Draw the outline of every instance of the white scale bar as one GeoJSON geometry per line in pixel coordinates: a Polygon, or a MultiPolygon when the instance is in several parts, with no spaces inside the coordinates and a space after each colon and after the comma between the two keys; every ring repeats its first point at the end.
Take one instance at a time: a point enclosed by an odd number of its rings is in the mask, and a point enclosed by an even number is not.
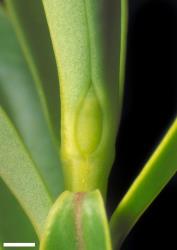
{"type": "Polygon", "coordinates": [[[13,248],[18,247],[35,247],[35,243],[3,243],[3,247],[15,247],[13,248]]]}

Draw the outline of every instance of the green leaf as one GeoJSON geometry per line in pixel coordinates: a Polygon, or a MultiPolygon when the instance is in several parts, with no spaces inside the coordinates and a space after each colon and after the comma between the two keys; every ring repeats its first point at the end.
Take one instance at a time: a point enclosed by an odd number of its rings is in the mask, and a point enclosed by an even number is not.
{"type": "Polygon", "coordinates": [[[41,241],[40,250],[79,250],[83,249],[92,250],[111,250],[111,244],[109,231],[104,205],[103,200],[101,196],[99,191],[95,191],[87,193],[71,193],[67,191],[60,196],[53,206],[49,214],[43,236],[42,235],[41,241]]]}
{"type": "MultiPolygon", "coordinates": [[[[39,245],[37,236],[29,220],[20,206],[17,201],[8,189],[1,179],[0,180],[0,232],[0,248],[3,244],[3,242],[36,242],[36,245],[39,245]]],[[[22,250],[27,248],[20,248],[22,250]]]]}
{"type": "Polygon", "coordinates": [[[127,192],[119,204],[114,213],[111,219],[111,226],[112,236],[114,243],[120,246],[123,241],[137,221],[143,213],[157,196],[174,175],[177,170],[177,155],[176,151],[177,147],[177,119],[176,119],[166,134],[162,141],[153,154],[145,166],[127,192]]]}
{"type": "Polygon", "coordinates": [[[5,183],[14,195],[30,219],[39,237],[43,229],[44,223],[49,210],[52,204],[52,201],[47,189],[33,162],[27,152],[19,137],[12,124],[2,109],[0,107],[0,172],[0,177],[5,183]]]}
{"type": "MultiPolygon", "coordinates": [[[[121,115],[122,106],[123,102],[124,90],[125,72],[126,56],[127,37],[128,17],[128,0],[121,0],[121,32],[120,51],[120,55],[119,76],[119,99],[118,97],[119,103],[119,112],[121,115]]],[[[120,115],[119,118],[120,120],[120,115]]]]}
{"type": "Polygon", "coordinates": [[[63,191],[63,180],[61,168],[61,164],[59,160],[58,153],[51,139],[51,135],[42,110],[39,97],[36,91],[35,85],[23,56],[23,55],[17,41],[16,37],[9,21],[1,9],[0,10],[0,56],[0,103],[13,121],[29,150],[40,172],[48,186],[51,193],[54,198],[63,191]]]}
{"type": "Polygon", "coordinates": [[[124,62],[124,50],[126,18],[124,4],[122,8],[123,1],[84,0],[43,0],[45,10],[53,44],[59,73],[61,100],[61,155],[64,165],[65,176],[67,189],[77,192],[93,190],[99,188],[105,195],[109,172],[113,162],[115,153],[115,143],[120,113],[120,103],[119,96],[122,95],[122,84],[123,78],[119,71],[123,68],[124,62]],[[123,9],[123,14],[120,13],[123,9]],[[118,87],[121,86],[121,91],[118,87]]]}
{"type": "Polygon", "coordinates": [[[8,12],[13,24],[17,34],[20,43],[36,84],[42,106],[49,125],[54,131],[55,135],[53,139],[58,142],[60,135],[60,110],[59,89],[57,71],[54,55],[47,24],[41,0],[26,0],[28,1],[20,0],[5,0],[7,7],[8,12]]]}

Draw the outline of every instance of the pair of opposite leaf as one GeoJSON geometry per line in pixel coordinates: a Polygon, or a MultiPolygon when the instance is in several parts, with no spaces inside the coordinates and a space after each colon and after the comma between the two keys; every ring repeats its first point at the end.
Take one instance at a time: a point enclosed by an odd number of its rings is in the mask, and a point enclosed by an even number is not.
{"type": "MultiPolygon", "coordinates": [[[[114,159],[115,143],[120,114],[123,91],[123,87],[126,34],[126,1],[85,0],[73,1],[43,0],[44,8],[41,1],[6,0],[7,12],[11,19],[15,29],[26,60],[24,60],[17,42],[7,18],[1,10],[1,22],[0,26],[3,37],[1,41],[1,60],[0,83],[1,105],[9,116],[11,121],[4,112],[0,110],[0,157],[1,161],[0,174],[5,194],[8,193],[7,188],[13,193],[30,220],[41,242],[41,249],[111,249],[111,243],[108,224],[104,210],[104,205],[99,191],[89,192],[98,188],[105,197],[110,168],[114,159]],[[54,204],[57,195],[64,191],[58,151],[59,147],[64,173],[65,189],[72,191],[63,193],[54,204]],[[59,132],[59,103],[57,69],[59,74],[60,84],[61,114],[61,136],[59,132]],[[47,23],[49,27],[54,50],[53,54],[47,23]],[[11,122],[13,122],[18,131],[16,132],[11,122]],[[54,59],[54,53],[56,60],[57,68],[54,59]]],[[[111,230],[114,242],[120,244],[143,212],[174,174],[177,168],[177,157],[175,153],[175,148],[177,144],[177,122],[175,121],[168,133],[140,175],[119,204],[111,220],[111,230]]],[[[16,213],[23,222],[19,231],[24,242],[24,230],[32,231],[21,210],[16,207],[16,201],[11,198],[10,202],[16,213]]],[[[9,231],[5,229],[7,223],[14,224],[6,219],[0,227],[1,240],[9,239],[9,231]]],[[[3,195],[3,202],[7,198],[3,195]]]]}

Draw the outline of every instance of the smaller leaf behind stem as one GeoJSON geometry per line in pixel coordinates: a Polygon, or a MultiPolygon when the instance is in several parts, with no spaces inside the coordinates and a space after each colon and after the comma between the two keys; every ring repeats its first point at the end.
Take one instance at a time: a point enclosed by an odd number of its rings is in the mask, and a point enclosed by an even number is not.
{"type": "Polygon", "coordinates": [[[137,221],[149,206],[162,190],[166,184],[167,184],[177,171],[177,117],[153,154],[131,186],[117,207],[111,219],[110,224],[114,245],[120,246],[126,237],[137,221]]]}
{"type": "Polygon", "coordinates": [[[34,81],[32,77],[31,73],[25,60],[16,36],[9,19],[0,6],[0,81],[0,104],[13,122],[29,151],[36,165],[47,185],[54,199],[63,191],[63,179],[61,167],[61,163],[59,159],[58,149],[51,138],[51,134],[44,115],[43,109],[41,106],[39,95],[37,93],[34,81]]]}
{"type": "Polygon", "coordinates": [[[49,32],[48,27],[45,16],[43,6],[41,0],[26,0],[28,1],[20,0],[5,0],[6,7],[13,26],[15,30],[20,44],[24,53],[25,59],[26,59],[36,85],[36,91],[38,92],[43,110],[46,119],[48,123],[49,127],[51,131],[52,139],[56,142],[60,143],[60,107],[59,91],[57,69],[49,32]]]}

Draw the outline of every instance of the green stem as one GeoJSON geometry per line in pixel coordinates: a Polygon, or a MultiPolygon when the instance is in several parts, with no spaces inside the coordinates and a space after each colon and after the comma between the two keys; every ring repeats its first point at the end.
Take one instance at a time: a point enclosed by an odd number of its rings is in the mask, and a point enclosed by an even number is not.
{"type": "Polygon", "coordinates": [[[107,181],[112,164],[114,159],[116,135],[118,126],[119,104],[123,99],[118,97],[122,94],[122,86],[119,92],[119,85],[123,85],[123,71],[120,75],[120,68],[122,71],[124,63],[126,27],[126,2],[114,0],[109,3],[109,1],[76,0],[63,2],[62,0],[42,0],[45,10],[58,67],[60,86],[61,108],[61,157],[63,164],[66,188],[71,191],[76,192],[84,192],[98,189],[102,191],[103,197],[106,192],[107,181]]]}
{"type": "Polygon", "coordinates": [[[139,175],[129,189],[117,207],[111,219],[110,225],[113,239],[114,245],[121,245],[123,241],[126,237],[137,221],[140,217],[169,181],[173,177],[177,170],[177,155],[176,151],[177,147],[177,117],[174,122],[166,134],[162,141],[153,154],[139,175]]]}

